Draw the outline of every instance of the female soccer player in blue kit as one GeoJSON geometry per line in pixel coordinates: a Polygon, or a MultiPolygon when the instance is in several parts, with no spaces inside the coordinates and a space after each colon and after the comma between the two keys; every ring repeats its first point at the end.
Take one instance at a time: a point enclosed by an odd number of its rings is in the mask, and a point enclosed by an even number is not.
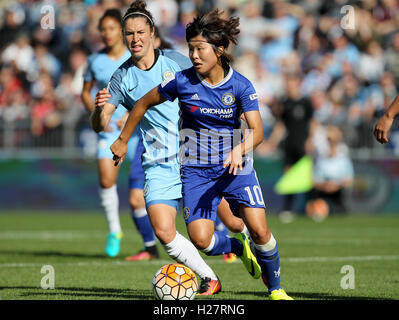
{"type": "MultiPolygon", "coordinates": [[[[160,106],[155,107],[147,113],[140,123],[140,130],[145,151],[141,157],[145,175],[144,194],[148,214],[155,233],[170,257],[181,263],[185,264],[198,274],[202,280],[198,294],[211,295],[217,293],[221,288],[220,282],[214,272],[205,262],[193,244],[176,231],[175,220],[178,206],[181,195],[180,165],[178,159],[179,142],[178,132],[179,107],[177,102],[164,101],[160,106]]],[[[109,94],[104,95],[103,89],[96,96],[95,108],[90,118],[93,129],[98,132],[102,131],[108,124],[119,104],[130,110],[142,96],[155,86],[167,79],[173,78],[175,73],[192,66],[189,59],[173,50],[153,50],[154,23],[151,14],[146,9],[145,1],[134,1],[123,18],[123,29],[125,42],[131,54],[131,58],[119,67],[110,80],[109,89],[109,94]]],[[[254,265],[257,261],[253,256],[254,265]]]]}
{"type": "Polygon", "coordinates": [[[186,37],[189,47],[189,55],[194,67],[178,72],[150,91],[136,103],[119,137],[111,147],[116,163],[126,156],[127,142],[139,122],[149,112],[155,108],[165,108],[163,102],[179,99],[181,115],[181,136],[185,137],[181,153],[181,177],[183,185],[183,209],[190,238],[196,246],[208,255],[218,255],[233,251],[238,257],[246,254],[242,239],[244,234],[238,234],[233,238],[217,235],[214,231],[214,223],[217,207],[224,196],[233,212],[242,217],[250,233],[257,259],[261,268],[263,281],[268,288],[269,298],[273,300],[292,300],[280,286],[280,263],[277,244],[267,225],[264,203],[256,174],[247,156],[263,139],[262,123],[259,111],[256,93],[250,81],[230,67],[231,57],[225,52],[230,43],[236,44],[240,19],[233,17],[226,20],[220,17],[222,13],[217,9],[199,16],[186,27],[186,37]],[[237,136],[242,112],[251,131],[242,139],[241,131],[237,136]]]}
{"type": "MultiPolygon", "coordinates": [[[[109,124],[104,131],[98,133],[97,153],[99,181],[100,186],[99,193],[101,204],[105,212],[109,230],[105,248],[107,256],[114,257],[119,254],[122,232],[119,217],[119,200],[116,183],[119,169],[113,165],[112,154],[109,148],[111,144],[119,134],[127,118],[126,110],[120,109],[113,116],[109,124]]],[[[122,17],[118,9],[108,9],[100,19],[98,26],[105,48],[89,56],[87,66],[84,75],[84,83],[81,97],[85,107],[91,113],[95,108],[91,93],[93,86],[100,88],[106,87],[114,71],[131,56],[124,44],[122,36],[122,17]]],[[[136,165],[131,173],[134,179],[130,179],[130,198],[131,214],[134,222],[143,238],[147,255],[141,252],[138,256],[128,257],[129,260],[156,258],[158,254],[155,242],[155,237],[146,212],[143,195],[143,170],[141,166],[136,165]]],[[[136,150],[136,155],[134,159],[141,158],[141,148],[138,135],[134,135],[129,143],[129,157],[132,158],[136,150]]]]}

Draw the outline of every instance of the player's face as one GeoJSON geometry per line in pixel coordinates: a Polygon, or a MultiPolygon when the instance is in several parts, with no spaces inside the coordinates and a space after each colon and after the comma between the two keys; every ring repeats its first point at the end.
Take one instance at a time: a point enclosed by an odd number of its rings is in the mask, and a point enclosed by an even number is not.
{"type": "Polygon", "coordinates": [[[219,56],[215,52],[213,46],[207,42],[206,38],[201,35],[197,35],[196,37],[191,38],[188,44],[189,50],[189,56],[191,61],[199,74],[204,75],[209,74],[210,71],[217,65],[219,56]]]}
{"type": "Polygon", "coordinates": [[[111,17],[107,17],[103,19],[103,20],[100,27],[100,34],[103,42],[107,48],[111,48],[112,47],[120,41],[122,41],[122,28],[120,23],[115,19],[111,17]]]}
{"type": "Polygon", "coordinates": [[[149,24],[147,23],[147,19],[144,17],[136,17],[134,18],[129,18],[125,23],[125,40],[133,59],[138,60],[146,56],[149,52],[154,50],[152,41],[153,31],[149,24]]]}

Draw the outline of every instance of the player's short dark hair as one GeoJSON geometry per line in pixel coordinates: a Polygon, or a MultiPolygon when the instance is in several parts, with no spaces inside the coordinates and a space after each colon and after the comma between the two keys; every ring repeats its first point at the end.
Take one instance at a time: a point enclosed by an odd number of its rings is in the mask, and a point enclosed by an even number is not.
{"type": "Polygon", "coordinates": [[[122,22],[124,28],[125,22],[126,20],[131,17],[141,17],[139,16],[146,18],[147,23],[149,24],[151,29],[155,28],[154,20],[152,15],[146,8],[147,5],[145,1],[141,0],[137,0],[133,2],[132,3],[128,9],[123,17],[122,22]]]}
{"type": "Polygon", "coordinates": [[[119,10],[117,9],[109,9],[105,11],[103,15],[100,19],[98,25],[98,29],[100,29],[103,21],[105,18],[110,17],[114,19],[122,26],[122,16],[119,10]]]}
{"type": "MultiPolygon", "coordinates": [[[[186,26],[186,41],[189,43],[190,39],[198,35],[202,35],[211,45],[213,45],[215,50],[221,46],[227,49],[230,43],[237,44],[237,39],[240,32],[239,28],[239,17],[231,17],[227,19],[222,18],[223,11],[216,9],[212,10],[212,11],[198,15],[193,21],[186,26]]],[[[222,58],[222,62],[226,62],[228,63],[232,61],[233,57],[224,51],[222,58]]]]}

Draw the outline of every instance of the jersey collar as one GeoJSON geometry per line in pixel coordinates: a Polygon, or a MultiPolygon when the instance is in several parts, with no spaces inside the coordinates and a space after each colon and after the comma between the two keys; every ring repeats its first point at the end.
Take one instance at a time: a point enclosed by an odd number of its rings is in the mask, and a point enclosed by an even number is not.
{"type": "Polygon", "coordinates": [[[196,72],[195,72],[198,78],[201,82],[204,85],[212,89],[219,87],[226,83],[228,81],[229,81],[233,74],[233,70],[231,66],[229,66],[229,70],[228,73],[224,79],[220,82],[214,85],[212,85],[205,81],[203,77],[199,74],[196,72]]]}

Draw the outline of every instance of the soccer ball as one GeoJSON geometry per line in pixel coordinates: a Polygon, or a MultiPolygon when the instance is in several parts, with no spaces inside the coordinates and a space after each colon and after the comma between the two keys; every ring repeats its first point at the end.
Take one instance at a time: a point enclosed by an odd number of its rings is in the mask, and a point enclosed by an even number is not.
{"type": "Polygon", "coordinates": [[[198,285],[196,277],[193,271],[184,264],[169,264],[162,267],[156,272],[152,282],[152,288],[155,297],[160,300],[193,300],[198,289],[198,285]]]}
{"type": "Polygon", "coordinates": [[[307,216],[311,218],[315,221],[317,222],[321,222],[326,219],[329,213],[329,207],[326,201],[320,198],[314,200],[309,202],[306,206],[306,212],[307,216]]]}

